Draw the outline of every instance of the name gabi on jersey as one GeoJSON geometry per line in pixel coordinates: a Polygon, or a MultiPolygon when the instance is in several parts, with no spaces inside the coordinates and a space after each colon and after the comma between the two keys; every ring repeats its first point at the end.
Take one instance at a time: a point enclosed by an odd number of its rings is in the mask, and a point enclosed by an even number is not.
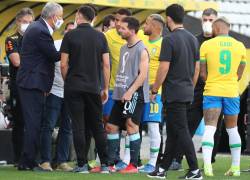
{"type": "Polygon", "coordinates": [[[232,46],[232,42],[220,42],[220,46],[223,47],[231,47],[232,46]]]}

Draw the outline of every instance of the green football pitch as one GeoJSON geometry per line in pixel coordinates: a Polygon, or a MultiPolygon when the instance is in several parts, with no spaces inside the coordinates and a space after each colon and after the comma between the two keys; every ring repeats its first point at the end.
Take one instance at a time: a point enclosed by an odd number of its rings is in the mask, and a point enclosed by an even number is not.
{"type": "MultiPolygon", "coordinates": [[[[41,172],[21,172],[12,167],[0,167],[0,180],[82,180],[86,179],[87,180],[124,180],[122,179],[137,180],[148,179],[145,174],[130,174],[123,175],[118,173],[106,174],[76,174],[72,173],[54,172],[49,173],[41,172]]],[[[204,179],[208,179],[225,180],[227,179],[232,180],[238,180],[236,179],[245,180],[250,180],[250,172],[242,172],[240,177],[228,177],[224,176],[224,172],[227,171],[230,165],[230,157],[228,156],[218,155],[216,162],[213,166],[215,176],[211,178],[204,177],[204,179]]],[[[170,171],[167,175],[167,179],[172,180],[177,179],[185,173],[184,171],[170,171]]],[[[241,161],[241,168],[242,170],[250,168],[250,156],[242,156],[241,161]]],[[[184,168],[188,168],[185,162],[183,162],[184,168]]],[[[201,159],[199,164],[202,165],[201,159]]]]}

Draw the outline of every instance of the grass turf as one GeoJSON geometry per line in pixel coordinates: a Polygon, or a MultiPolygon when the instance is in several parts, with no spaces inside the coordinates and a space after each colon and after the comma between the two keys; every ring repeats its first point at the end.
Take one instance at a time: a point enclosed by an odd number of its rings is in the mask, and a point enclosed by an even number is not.
{"type": "MultiPolygon", "coordinates": [[[[0,180],[66,180],[64,179],[71,180],[82,180],[86,179],[91,180],[121,180],[129,178],[129,180],[138,180],[147,179],[146,174],[142,174],[122,175],[117,173],[107,174],[78,174],[59,172],[53,172],[47,173],[43,172],[19,171],[12,167],[5,167],[3,165],[0,169],[0,180]]],[[[243,180],[250,180],[250,172],[242,172],[240,177],[229,177],[223,176],[230,166],[230,161],[231,163],[230,157],[218,156],[216,162],[213,166],[215,176],[211,178],[204,177],[204,179],[208,179],[225,180],[227,179],[234,180],[238,179],[243,180]]],[[[184,171],[170,171],[167,175],[167,179],[172,180],[177,179],[185,173],[184,171]]],[[[243,156],[241,159],[241,168],[242,170],[250,168],[250,156],[243,156]]],[[[183,162],[184,168],[187,168],[186,162],[183,162]]],[[[199,164],[202,165],[201,159],[199,164]]]]}

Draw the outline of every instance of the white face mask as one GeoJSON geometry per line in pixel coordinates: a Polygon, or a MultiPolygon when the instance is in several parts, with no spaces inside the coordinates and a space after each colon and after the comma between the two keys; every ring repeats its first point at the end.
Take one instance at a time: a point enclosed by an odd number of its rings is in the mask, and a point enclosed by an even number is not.
{"type": "Polygon", "coordinates": [[[76,19],[74,22],[74,28],[77,28],[78,25],[77,24],[76,19]]]}
{"type": "Polygon", "coordinates": [[[89,24],[93,27],[94,27],[94,23],[93,21],[89,24]]]}
{"type": "Polygon", "coordinates": [[[21,32],[24,33],[28,27],[29,25],[29,23],[25,24],[21,24],[20,29],[21,32]]]}
{"type": "Polygon", "coordinates": [[[206,22],[204,22],[202,26],[203,32],[206,34],[212,34],[212,22],[208,21],[206,22]]]}
{"type": "Polygon", "coordinates": [[[55,28],[56,30],[60,29],[60,28],[64,22],[63,19],[57,19],[55,23],[54,21],[55,28]]]}

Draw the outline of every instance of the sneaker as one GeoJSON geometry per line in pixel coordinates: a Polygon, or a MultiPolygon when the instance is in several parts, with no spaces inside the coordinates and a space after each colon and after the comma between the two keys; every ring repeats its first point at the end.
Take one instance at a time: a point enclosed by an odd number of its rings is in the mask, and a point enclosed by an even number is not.
{"type": "Polygon", "coordinates": [[[139,172],[144,173],[150,173],[154,171],[155,170],[155,166],[154,166],[150,164],[146,164],[142,169],[139,169],[139,172]]]}
{"type": "Polygon", "coordinates": [[[225,174],[225,176],[240,176],[240,167],[238,166],[232,166],[225,174]]]}
{"type": "Polygon", "coordinates": [[[81,167],[77,166],[73,169],[74,174],[75,173],[80,173],[85,174],[89,173],[88,169],[88,165],[86,164],[81,167]]]}
{"type": "Polygon", "coordinates": [[[166,177],[166,171],[165,170],[162,172],[159,171],[159,168],[156,168],[155,171],[152,172],[147,174],[147,177],[152,178],[165,179],[166,177]]]}
{"type": "Polygon", "coordinates": [[[182,168],[182,164],[178,162],[174,159],[171,164],[169,168],[169,170],[178,171],[184,170],[182,168]]]}
{"type": "Polygon", "coordinates": [[[179,177],[179,179],[190,179],[199,180],[203,179],[202,175],[200,170],[198,169],[197,173],[194,173],[190,170],[187,172],[185,176],[179,177]]]}
{"type": "MultiPolygon", "coordinates": [[[[93,168],[90,170],[91,173],[106,173],[107,170],[106,167],[103,169],[104,172],[102,172],[102,168],[103,167],[98,166],[93,168]]],[[[116,168],[115,170],[114,166],[109,166],[108,168],[109,172],[116,172],[116,168]]]]}
{"type": "Polygon", "coordinates": [[[111,172],[109,166],[105,165],[101,165],[100,169],[100,173],[105,174],[109,174],[111,172]]]}
{"type": "Polygon", "coordinates": [[[125,169],[128,165],[124,162],[123,161],[119,161],[115,166],[115,170],[118,171],[125,169]]]}
{"type": "Polygon", "coordinates": [[[211,164],[204,164],[204,172],[205,176],[211,177],[214,176],[212,166],[211,164]]]}
{"type": "Polygon", "coordinates": [[[89,167],[92,169],[96,167],[97,167],[97,163],[96,160],[92,160],[88,162],[89,167]]]}
{"type": "Polygon", "coordinates": [[[35,171],[50,172],[53,171],[53,170],[49,162],[45,162],[43,163],[38,165],[38,167],[34,168],[34,172],[35,171]]]}
{"type": "Polygon", "coordinates": [[[97,166],[93,168],[89,171],[92,173],[100,173],[101,171],[101,167],[99,166],[97,166]]]}
{"type": "Polygon", "coordinates": [[[71,167],[66,163],[61,163],[57,166],[56,170],[67,172],[73,171],[73,168],[71,167]]]}
{"type": "Polygon", "coordinates": [[[130,163],[126,168],[119,171],[120,173],[125,174],[134,173],[138,173],[138,171],[137,167],[136,167],[132,164],[130,163]]]}

